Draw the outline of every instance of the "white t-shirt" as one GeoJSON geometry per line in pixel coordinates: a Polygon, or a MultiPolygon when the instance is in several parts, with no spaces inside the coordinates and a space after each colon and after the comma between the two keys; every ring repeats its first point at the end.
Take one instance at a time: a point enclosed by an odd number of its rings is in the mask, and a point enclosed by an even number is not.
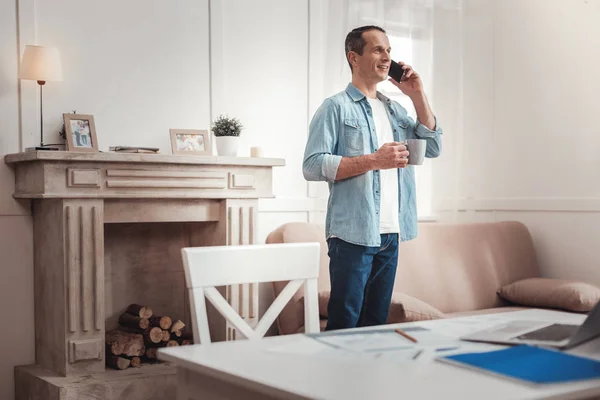
{"type": "MultiPolygon", "coordinates": [[[[384,169],[380,170],[380,232],[381,234],[392,233],[400,233],[399,220],[399,213],[398,172],[398,168],[384,169]]],[[[372,108],[379,147],[386,143],[394,141],[392,127],[384,104],[378,99],[367,98],[372,108]]]]}

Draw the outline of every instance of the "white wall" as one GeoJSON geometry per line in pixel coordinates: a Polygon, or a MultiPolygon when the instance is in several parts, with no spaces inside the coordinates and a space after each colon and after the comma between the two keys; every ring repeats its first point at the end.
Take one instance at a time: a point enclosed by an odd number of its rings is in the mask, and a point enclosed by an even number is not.
{"type": "MultiPolygon", "coordinates": [[[[596,120],[600,110],[597,94],[600,90],[600,77],[593,67],[600,62],[600,26],[600,1],[528,0],[465,0],[463,17],[462,112],[456,122],[457,132],[446,130],[444,168],[439,176],[438,207],[446,221],[488,221],[513,219],[524,222],[533,234],[543,272],[548,276],[581,279],[600,284],[600,271],[596,266],[600,253],[597,240],[600,235],[600,143],[596,120]]],[[[438,44],[443,47],[443,33],[438,44]]]]}
{"type": "Polygon", "coordinates": [[[110,145],[138,145],[159,147],[163,153],[170,153],[169,128],[207,128],[210,121],[209,109],[208,0],[178,0],[175,4],[158,1],[149,2],[140,0],[123,2],[114,0],[84,3],[74,0],[39,0],[35,2],[37,39],[40,44],[51,44],[60,48],[64,81],[59,83],[48,83],[45,88],[45,131],[52,132],[51,142],[56,144],[59,139],[57,133],[62,124],[62,113],[75,110],[79,113],[94,115],[100,150],[107,150],[110,145]]]}
{"type": "MultiPolygon", "coordinates": [[[[15,365],[29,364],[34,361],[33,287],[33,251],[32,246],[33,234],[28,202],[19,203],[11,198],[14,187],[14,177],[12,171],[4,163],[0,162],[0,299],[2,320],[10,321],[11,328],[5,330],[0,350],[0,399],[13,399],[13,369],[15,365]]],[[[7,153],[17,152],[19,148],[19,122],[17,70],[19,63],[19,51],[16,38],[17,27],[16,18],[16,2],[0,2],[0,157],[7,153]]]]}
{"type": "Polygon", "coordinates": [[[260,214],[257,241],[263,242],[270,231],[288,221],[308,221],[307,183],[302,176],[302,157],[307,135],[308,121],[308,2],[304,0],[256,0],[249,2],[234,0],[211,1],[211,66],[212,86],[211,105],[214,118],[223,113],[239,118],[245,127],[241,134],[239,155],[248,156],[250,146],[260,146],[265,157],[280,157],[286,160],[286,168],[275,168],[273,183],[276,199],[260,199],[259,204],[260,214]]]}

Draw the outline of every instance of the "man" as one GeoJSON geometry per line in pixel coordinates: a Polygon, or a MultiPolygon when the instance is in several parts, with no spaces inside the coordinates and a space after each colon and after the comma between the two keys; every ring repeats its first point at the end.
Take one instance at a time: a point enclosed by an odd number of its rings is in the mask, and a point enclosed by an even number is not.
{"type": "Polygon", "coordinates": [[[412,100],[417,114],[417,122],[410,118],[402,106],[377,92],[376,85],[387,78],[391,61],[389,41],[383,29],[375,26],[365,26],[353,30],[347,35],[345,46],[346,57],[352,71],[352,81],[344,91],[325,100],[312,119],[303,162],[304,178],[311,181],[328,181],[330,191],[326,221],[331,289],[326,330],[386,324],[397,266],[399,241],[411,240],[417,236],[417,220],[414,171],[412,166],[407,166],[408,152],[402,141],[411,138],[427,139],[426,157],[436,157],[440,154],[442,132],[428,103],[419,75],[409,66],[399,62],[406,73],[400,82],[389,80],[412,100]]]}

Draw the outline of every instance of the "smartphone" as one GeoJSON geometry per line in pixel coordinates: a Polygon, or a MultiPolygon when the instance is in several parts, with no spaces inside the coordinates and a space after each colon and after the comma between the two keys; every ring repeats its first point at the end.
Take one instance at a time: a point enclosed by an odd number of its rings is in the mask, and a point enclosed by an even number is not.
{"type": "Polygon", "coordinates": [[[403,70],[401,65],[392,60],[391,63],[389,70],[388,75],[392,78],[397,82],[401,82],[401,80],[404,75],[405,71],[403,70]]]}

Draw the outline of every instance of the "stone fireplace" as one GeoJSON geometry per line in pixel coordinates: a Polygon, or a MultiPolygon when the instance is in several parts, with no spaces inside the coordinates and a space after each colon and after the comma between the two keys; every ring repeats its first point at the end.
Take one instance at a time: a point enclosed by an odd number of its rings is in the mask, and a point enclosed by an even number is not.
{"type": "MultiPolygon", "coordinates": [[[[226,157],[39,151],[6,155],[5,162],[15,170],[15,198],[32,200],[34,224],[34,265],[36,364],[15,368],[16,398],[73,399],[87,398],[100,399],[156,399],[175,398],[175,371],[173,365],[159,364],[121,371],[106,370],[104,356],[105,331],[116,327],[119,314],[131,303],[149,304],[157,313],[171,315],[189,324],[189,310],[180,251],[182,247],[195,246],[255,244],[258,199],[272,197],[272,167],[285,165],[282,159],[226,157]]],[[[226,289],[228,301],[247,320],[258,316],[258,287],[252,284],[226,289]]],[[[211,333],[216,340],[231,340],[236,333],[220,319],[211,321],[211,333]]]]}

